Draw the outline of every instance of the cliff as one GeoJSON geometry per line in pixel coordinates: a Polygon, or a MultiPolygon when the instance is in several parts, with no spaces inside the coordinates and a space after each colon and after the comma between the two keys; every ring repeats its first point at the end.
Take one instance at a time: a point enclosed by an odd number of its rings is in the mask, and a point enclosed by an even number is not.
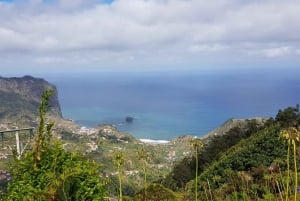
{"type": "Polygon", "coordinates": [[[41,93],[47,89],[54,90],[55,92],[50,101],[50,114],[61,119],[62,115],[60,105],[58,100],[58,96],[56,87],[43,79],[31,77],[32,76],[25,76],[21,78],[14,77],[8,78],[0,77],[0,122],[7,121],[24,121],[26,118],[26,121],[34,121],[38,114],[38,107],[40,103],[41,93]]]}
{"type": "Polygon", "coordinates": [[[263,125],[267,119],[265,118],[255,117],[257,118],[239,119],[230,119],[225,122],[220,126],[206,134],[206,135],[202,137],[202,139],[206,139],[215,136],[221,136],[225,134],[229,131],[234,128],[237,128],[244,129],[249,126],[249,123],[254,123],[258,125],[263,125]]]}

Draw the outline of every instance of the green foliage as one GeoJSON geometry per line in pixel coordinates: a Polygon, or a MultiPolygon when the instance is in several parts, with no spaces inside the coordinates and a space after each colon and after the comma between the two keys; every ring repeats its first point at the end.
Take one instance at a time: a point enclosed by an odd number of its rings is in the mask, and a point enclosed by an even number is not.
{"type": "MultiPolygon", "coordinates": [[[[243,140],[223,153],[221,157],[211,165],[200,175],[199,179],[204,183],[209,180],[211,186],[213,195],[215,200],[226,199],[233,200],[231,199],[242,200],[253,199],[272,200],[283,199],[283,191],[286,190],[286,199],[290,201],[289,189],[296,189],[298,177],[297,172],[297,166],[299,162],[296,157],[296,143],[299,138],[298,132],[290,132],[297,130],[294,128],[290,128],[281,132],[284,127],[292,125],[298,127],[299,110],[295,108],[290,107],[278,113],[275,121],[269,120],[263,129],[257,131],[251,134],[247,140],[243,140]],[[281,171],[288,170],[290,161],[293,161],[294,167],[294,177],[292,181],[289,181],[289,171],[285,178],[281,171]],[[289,140],[287,144],[283,142],[280,136],[285,136],[285,139],[294,139],[294,143],[289,140]],[[277,173],[270,169],[272,163],[277,165],[277,173]],[[285,161],[286,158],[287,165],[275,161],[285,161]],[[293,157],[287,153],[291,148],[293,157]],[[216,177],[220,178],[216,182],[216,177]],[[285,181],[288,183],[284,186],[285,181]]],[[[294,198],[296,201],[297,194],[294,190],[294,198]]],[[[205,191],[203,186],[200,193],[205,191]]]]}
{"type": "Polygon", "coordinates": [[[173,190],[178,190],[184,188],[187,183],[195,176],[195,161],[188,157],[185,157],[185,158],[175,165],[172,170],[163,181],[163,185],[173,190]]]}
{"type": "Polygon", "coordinates": [[[61,144],[56,144],[48,147],[44,147],[41,151],[41,159],[39,162],[39,168],[34,168],[34,157],[32,153],[27,154],[26,156],[19,161],[17,161],[12,166],[11,170],[14,180],[10,183],[9,183],[7,200],[25,200],[23,199],[47,200],[103,200],[104,191],[98,175],[98,165],[85,159],[76,153],[69,153],[63,150],[61,144]]]}
{"type": "MultiPolygon", "coordinates": [[[[21,78],[4,78],[0,77],[0,120],[9,121],[15,121],[18,117],[18,127],[22,124],[26,125],[30,124],[36,126],[34,122],[38,114],[37,107],[38,109],[41,94],[47,89],[52,89],[56,91],[55,87],[43,79],[39,79],[28,76],[25,76],[21,78]]],[[[50,113],[55,116],[61,117],[61,113],[60,108],[57,97],[57,92],[50,98],[50,103],[52,107],[50,113]]]]}
{"type": "Polygon", "coordinates": [[[117,168],[118,172],[119,186],[119,201],[123,201],[123,194],[122,190],[123,192],[122,183],[122,168],[124,164],[125,161],[124,152],[120,151],[116,152],[115,152],[113,156],[113,160],[114,164],[117,168]]]}
{"type": "Polygon", "coordinates": [[[147,179],[147,160],[149,160],[149,153],[143,148],[137,151],[137,156],[138,160],[142,161],[142,166],[144,177],[144,198],[146,197],[147,179]]]}
{"type": "Polygon", "coordinates": [[[195,178],[196,170],[196,166],[198,165],[197,169],[199,173],[203,172],[207,168],[215,161],[217,161],[222,155],[227,150],[238,143],[243,139],[247,139],[254,132],[262,128],[255,120],[248,120],[246,128],[234,127],[227,132],[223,135],[219,136],[214,136],[210,138],[208,143],[204,144],[204,146],[199,153],[198,162],[196,159],[194,153],[191,158],[190,156],[185,158],[181,161],[175,164],[172,171],[171,171],[163,182],[164,185],[169,188],[174,190],[181,189],[185,188],[186,184],[191,180],[195,178]]]}
{"type": "Polygon", "coordinates": [[[99,178],[99,165],[92,161],[87,160],[78,154],[66,152],[62,147],[62,145],[58,142],[51,143],[51,129],[54,123],[47,123],[45,116],[47,109],[49,97],[51,96],[50,90],[43,93],[40,109],[40,125],[36,139],[34,149],[25,154],[26,155],[19,160],[15,160],[11,165],[11,173],[13,176],[13,180],[9,183],[8,190],[6,197],[7,201],[25,200],[50,201],[59,201],[76,200],[80,201],[97,200],[101,201],[105,195],[105,191],[103,189],[103,185],[99,178]]]}
{"type": "Polygon", "coordinates": [[[248,139],[241,141],[238,145],[233,147],[223,154],[221,158],[208,168],[200,175],[200,179],[213,181],[213,177],[217,175],[222,178],[219,183],[213,182],[213,186],[216,187],[223,183],[227,182],[229,178],[228,171],[226,170],[241,171],[250,171],[253,167],[264,166],[268,166],[277,158],[284,158],[286,153],[285,146],[282,142],[279,137],[280,127],[277,123],[273,126],[265,129],[255,134],[248,139]]]}
{"type": "Polygon", "coordinates": [[[280,110],[274,121],[271,117],[263,126],[259,124],[254,120],[248,120],[246,127],[234,127],[223,135],[211,137],[207,142],[198,157],[198,163],[195,157],[188,157],[175,165],[172,171],[162,183],[171,189],[183,191],[184,187],[189,201],[195,198],[192,192],[199,187],[198,197],[203,200],[237,200],[258,199],[275,200],[270,197],[283,198],[284,194],[284,190],[292,190],[296,188],[298,175],[295,170],[293,180],[288,182],[289,188],[284,184],[287,179],[281,171],[285,171],[289,163],[283,164],[275,161],[285,161],[286,157],[288,162],[292,161],[296,170],[299,164],[298,158],[294,157],[297,152],[297,143],[290,142],[291,151],[294,155],[287,158],[287,143],[284,143],[280,137],[280,131],[284,128],[288,128],[291,126],[297,128],[300,124],[299,106],[294,107],[290,107],[284,110],[280,110]],[[270,170],[269,165],[276,164],[278,172],[273,173],[268,176],[270,170]],[[200,174],[199,179],[194,177],[195,172],[198,168],[200,174]],[[194,186],[196,182],[200,186],[194,186]]]}
{"type": "MultiPolygon", "coordinates": [[[[115,166],[118,172],[116,176],[110,175],[111,171],[103,172],[110,176],[110,182],[104,183],[99,180],[99,165],[76,153],[70,153],[64,150],[60,142],[53,142],[52,129],[53,123],[47,121],[46,115],[48,107],[48,101],[52,94],[51,90],[43,93],[41,105],[39,109],[40,119],[39,127],[33,150],[28,152],[19,160],[15,159],[11,166],[11,170],[14,180],[9,183],[8,192],[4,200],[35,200],[39,201],[50,200],[64,201],[71,200],[103,200],[107,194],[105,188],[114,195],[119,194],[119,201],[132,200],[247,200],[283,200],[284,195],[287,201],[292,198],[297,199],[296,190],[293,198],[292,192],[298,185],[298,171],[299,163],[297,151],[298,136],[288,135],[295,141],[287,140],[287,144],[280,137],[280,130],[283,137],[292,133],[288,128],[296,129],[300,122],[299,107],[291,107],[279,111],[275,119],[269,119],[263,127],[254,120],[249,120],[246,126],[233,128],[223,135],[211,136],[205,144],[192,142],[193,147],[191,156],[185,158],[174,166],[172,171],[163,182],[164,186],[157,184],[147,184],[158,170],[155,171],[149,167],[156,167],[163,159],[163,155],[159,156],[163,151],[157,151],[156,160],[153,165],[154,157],[149,153],[150,147],[143,147],[137,143],[127,144],[126,149],[122,149],[121,144],[116,145],[113,143],[128,139],[121,135],[114,138],[104,132],[99,134],[97,144],[102,148],[88,155],[94,158],[99,157],[98,161],[108,161],[108,168],[115,166]],[[269,166],[272,164],[278,165],[279,169],[277,172],[271,172],[269,166]],[[294,178],[290,179],[290,162],[293,162],[294,178]],[[137,173],[127,174],[126,170],[137,170],[137,173]],[[182,196],[172,190],[181,191],[182,196]],[[287,160],[285,165],[279,162],[287,160]],[[134,150],[131,154],[127,148],[134,150]],[[289,152],[294,153],[291,157],[289,152]],[[123,173],[128,175],[124,178],[123,173]],[[139,189],[138,193],[134,193],[139,189]]],[[[84,137],[76,140],[83,145],[92,139],[84,137]]],[[[160,149],[166,151],[171,149],[160,149]]]]}
{"type": "Polygon", "coordinates": [[[296,199],[298,192],[293,190],[297,188],[298,178],[298,169],[299,165],[298,150],[297,146],[299,138],[298,132],[291,132],[296,134],[288,136],[294,138],[294,142],[284,143],[280,137],[280,131],[285,128],[298,128],[300,121],[299,106],[296,107],[290,107],[284,110],[280,110],[277,115],[275,121],[271,118],[262,126],[253,121],[249,121],[245,128],[239,127],[233,128],[224,135],[211,137],[198,157],[198,163],[195,157],[191,158],[187,157],[179,163],[175,165],[172,171],[164,181],[164,185],[170,188],[183,191],[184,187],[187,200],[191,200],[195,199],[195,193],[191,193],[199,187],[198,197],[201,200],[283,200],[285,194],[287,200],[291,200],[291,190],[294,195],[292,198],[296,199]],[[284,175],[284,171],[290,169],[289,164],[294,164],[294,176],[290,181],[289,177],[290,173],[284,175]],[[199,178],[194,178],[196,165],[199,164],[199,178]],[[287,153],[291,149],[291,156],[287,153]],[[199,186],[193,184],[198,182],[199,186]],[[286,163],[281,162],[286,160],[286,163]]]}
{"type": "Polygon", "coordinates": [[[280,123],[283,128],[294,127],[300,126],[299,125],[300,123],[299,106],[298,104],[296,107],[289,107],[283,110],[279,110],[277,115],[276,116],[275,120],[280,123]]]}
{"type": "Polygon", "coordinates": [[[203,148],[204,144],[201,140],[197,138],[193,138],[191,141],[191,144],[193,149],[192,151],[194,154],[196,164],[195,171],[195,201],[199,200],[198,199],[198,168],[199,170],[198,165],[199,167],[198,159],[199,153],[202,148],[203,148]]]}
{"type": "Polygon", "coordinates": [[[143,200],[160,201],[177,201],[181,200],[179,196],[171,190],[159,184],[150,184],[145,191],[145,189],[143,189],[137,193],[135,197],[136,200],[143,200]],[[146,191],[146,198],[143,196],[145,196],[144,192],[146,191]]]}
{"type": "Polygon", "coordinates": [[[9,120],[14,119],[19,116],[22,115],[26,114],[29,118],[33,120],[36,115],[38,114],[36,109],[38,106],[38,102],[25,100],[25,98],[18,94],[13,92],[0,91],[0,119],[7,119],[9,120]],[[24,112],[22,113],[24,114],[20,114],[20,111],[24,112]]]}
{"type": "MultiPolygon", "coordinates": [[[[296,147],[297,149],[297,144],[299,141],[300,136],[300,132],[295,128],[293,127],[289,127],[289,128],[281,130],[280,135],[282,138],[288,142],[287,159],[287,171],[286,190],[285,194],[286,196],[286,200],[288,200],[289,194],[289,190],[290,174],[290,146],[292,143],[293,147],[293,153],[294,173],[294,179],[293,177],[294,183],[294,189],[298,189],[298,178],[297,159],[297,152],[296,147]]],[[[297,191],[294,191],[294,200],[296,201],[297,199],[297,191]]]]}
{"type": "Polygon", "coordinates": [[[37,137],[35,139],[35,143],[33,151],[34,155],[34,166],[36,169],[39,164],[38,164],[41,159],[41,149],[44,147],[48,147],[52,136],[51,131],[52,128],[54,124],[53,122],[46,122],[46,117],[47,110],[49,106],[48,102],[51,96],[54,92],[55,91],[46,90],[42,95],[41,99],[41,103],[39,107],[39,117],[40,119],[38,133],[37,137]]]}

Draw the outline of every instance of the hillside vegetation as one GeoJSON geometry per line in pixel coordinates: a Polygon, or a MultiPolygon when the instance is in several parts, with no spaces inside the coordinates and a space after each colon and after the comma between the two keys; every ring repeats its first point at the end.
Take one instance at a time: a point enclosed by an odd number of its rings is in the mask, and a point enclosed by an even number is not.
{"type": "MultiPolygon", "coordinates": [[[[258,118],[242,120],[232,119],[226,122],[220,127],[201,139],[188,136],[182,136],[166,144],[146,144],[127,134],[122,133],[110,125],[103,125],[92,129],[80,128],[72,122],[62,121],[54,122],[47,114],[60,109],[57,104],[55,110],[51,109],[55,87],[42,93],[42,102],[22,95],[27,89],[15,85],[16,89],[12,93],[7,85],[1,85],[0,93],[8,95],[0,99],[4,103],[2,107],[7,111],[5,119],[9,117],[15,121],[22,109],[13,107],[14,103],[21,105],[24,100],[28,105],[27,110],[34,110],[38,117],[33,115],[33,119],[37,119],[34,139],[30,142],[20,139],[21,143],[30,143],[29,148],[20,156],[13,144],[15,140],[14,136],[4,137],[1,146],[0,157],[0,186],[2,186],[2,200],[54,200],[58,201],[77,200],[141,200],[155,201],[204,200],[211,201],[228,200],[287,201],[291,200],[296,201],[300,199],[298,194],[299,146],[300,134],[299,130],[300,120],[299,106],[279,110],[275,118],[265,119],[258,118]]],[[[31,77],[25,77],[26,82],[30,82],[31,77]]],[[[22,83],[14,80],[10,83],[22,83]]],[[[20,138],[26,133],[20,132],[20,138]]]]}
{"type": "Polygon", "coordinates": [[[292,154],[289,155],[289,161],[286,160],[287,154],[292,152],[285,138],[282,137],[281,132],[286,129],[294,128],[297,130],[300,122],[299,107],[290,107],[284,110],[280,110],[275,119],[269,119],[263,126],[258,125],[254,122],[249,122],[248,129],[241,130],[237,128],[232,129],[222,136],[216,136],[211,138],[209,143],[199,152],[199,174],[197,186],[194,185],[195,171],[195,158],[186,158],[176,165],[164,182],[166,186],[182,193],[186,196],[186,200],[191,200],[195,199],[193,193],[196,186],[198,190],[199,200],[283,200],[285,196],[289,201],[293,198],[292,193],[297,185],[295,176],[292,181],[289,179],[293,171],[293,175],[298,172],[298,168],[296,170],[287,164],[292,164],[292,167],[298,167],[299,161],[298,148],[300,133],[295,131],[295,139],[296,155],[295,160],[298,161],[294,164],[292,154]],[[288,173],[288,168],[293,170],[288,173]]]}
{"type": "Polygon", "coordinates": [[[58,99],[56,87],[53,85],[42,79],[35,78],[30,76],[25,76],[21,78],[6,78],[0,77],[0,123],[5,122],[15,122],[17,119],[19,124],[23,121],[27,124],[30,122],[35,121],[38,114],[38,107],[40,102],[40,98],[42,94],[45,90],[54,90],[54,94],[49,101],[49,105],[51,106],[50,114],[57,117],[62,117],[60,106],[58,99]]]}

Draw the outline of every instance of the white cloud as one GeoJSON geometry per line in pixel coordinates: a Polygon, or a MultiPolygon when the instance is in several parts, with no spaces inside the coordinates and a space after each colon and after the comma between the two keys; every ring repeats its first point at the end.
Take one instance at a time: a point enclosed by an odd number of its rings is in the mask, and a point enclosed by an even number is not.
{"type": "Polygon", "coordinates": [[[221,1],[213,0],[209,1],[201,0],[117,0],[110,4],[101,4],[94,0],[60,0],[52,4],[46,4],[38,0],[30,0],[30,3],[0,3],[0,54],[6,54],[6,58],[14,56],[14,52],[21,53],[27,58],[32,58],[32,63],[68,62],[72,63],[76,57],[89,64],[120,61],[125,62],[147,62],[164,63],[163,58],[171,63],[177,61],[192,60],[196,63],[203,62],[203,55],[209,54],[217,58],[225,54],[228,60],[235,60],[238,54],[246,60],[263,55],[270,58],[296,55],[294,50],[299,49],[300,33],[300,25],[298,21],[300,17],[300,1],[288,0],[284,1],[274,0],[260,1],[256,0],[252,1],[234,0],[221,1]]]}
{"type": "Polygon", "coordinates": [[[271,48],[262,50],[262,53],[267,57],[279,57],[291,54],[292,50],[291,52],[291,48],[287,47],[278,47],[276,48],[271,48]]]}
{"type": "Polygon", "coordinates": [[[33,59],[35,60],[34,61],[39,64],[48,64],[65,63],[66,61],[66,60],[60,57],[37,57],[33,59]]]}
{"type": "Polygon", "coordinates": [[[202,44],[198,45],[194,45],[188,49],[192,52],[206,52],[206,53],[222,51],[226,50],[228,47],[224,45],[216,44],[202,44]]]}
{"type": "Polygon", "coordinates": [[[284,46],[277,44],[273,44],[268,47],[261,46],[261,48],[258,44],[257,47],[253,50],[248,51],[248,55],[254,57],[262,57],[271,59],[274,58],[281,58],[286,57],[290,58],[297,55],[298,50],[293,47],[289,46],[284,46]]]}

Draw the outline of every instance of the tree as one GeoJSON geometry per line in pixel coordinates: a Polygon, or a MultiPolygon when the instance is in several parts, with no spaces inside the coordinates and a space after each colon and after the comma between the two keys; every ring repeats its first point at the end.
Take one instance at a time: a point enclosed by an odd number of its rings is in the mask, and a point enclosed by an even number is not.
{"type": "Polygon", "coordinates": [[[146,196],[147,180],[147,174],[146,170],[147,166],[147,160],[149,160],[149,154],[145,149],[141,149],[137,151],[137,156],[138,160],[142,161],[143,162],[142,167],[143,165],[144,182],[144,199],[142,200],[145,200],[146,196]]]}
{"type": "Polygon", "coordinates": [[[286,128],[291,127],[295,127],[299,126],[300,120],[299,111],[299,107],[298,105],[295,107],[289,107],[283,110],[279,110],[277,115],[276,116],[275,120],[279,122],[280,123],[282,127],[286,128]]]}
{"type": "Polygon", "coordinates": [[[294,199],[295,201],[297,200],[297,196],[298,190],[297,192],[298,186],[298,176],[297,161],[297,157],[296,142],[299,142],[300,134],[300,133],[296,128],[292,127],[289,128],[281,130],[280,134],[282,138],[288,142],[287,159],[287,172],[286,191],[286,200],[288,200],[288,193],[290,178],[290,166],[289,162],[290,158],[290,146],[292,143],[293,147],[293,153],[294,171],[294,199]]]}
{"type": "Polygon", "coordinates": [[[198,199],[198,173],[199,167],[198,169],[199,165],[198,158],[200,150],[201,150],[204,145],[204,144],[201,140],[197,138],[193,138],[191,141],[191,143],[193,150],[194,156],[196,161],[195,174],[195,201],[199,200],[198,199]]]}
{"type": "Polygon", "coordinates": [[[124,152],[120,151],[113,153],[113,160],[114,164],[117,168],[118,172],[119,186],[119,201],[122,201],[123,200],[122,189],[122,168],[124,164],[125,159],[124,158],[124,152]]]}
{"type": "Polygon", "coordinates": [[[79,154],[66,152],[59,141],[53,141],[51,131],[54,123],[47,123],[46,115],[49,99],[53,92],[51,91],[45,91],[42,96],[41,104],[39,108],[40,116],[40,122],[33,150],[29,151],[19,161],[16,157],[11,166],[11,172],[13,179],[8,186],[8,192],[6,196],[6,201],[13,201],[18,200],[29,201],[33,200],[40,201],[65,201],[69,200],[80,201],[100,201],[104,200],[105,192],[99,177],[99,165],[93,161],[88,160],[79,154]]]}

